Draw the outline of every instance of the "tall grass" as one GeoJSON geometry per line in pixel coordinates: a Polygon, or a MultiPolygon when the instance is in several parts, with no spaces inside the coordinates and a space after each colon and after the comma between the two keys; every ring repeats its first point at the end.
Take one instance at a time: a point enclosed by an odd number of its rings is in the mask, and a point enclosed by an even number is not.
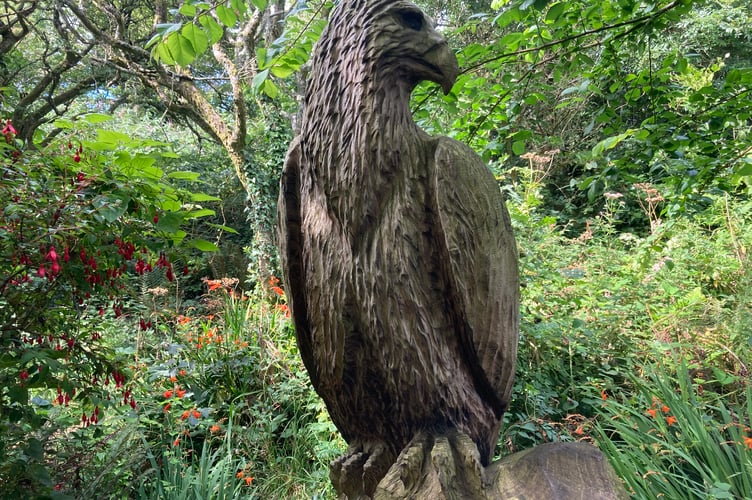
{"type": "Polygon", "coordinates": [[[595,429],[596,440],[635,498],[700,499],[717,498],[752,499],[752,432],[749,427],[752,413],[752,387],[723,398],[714,395],[700,394],[702,387],[694,383],[687,368],[681,364],[675,375],[671,376],[660,366],[650,366],[642,377],[631,376],[636,392],[619,400],[609,399],[605,402],[595,429]]]}

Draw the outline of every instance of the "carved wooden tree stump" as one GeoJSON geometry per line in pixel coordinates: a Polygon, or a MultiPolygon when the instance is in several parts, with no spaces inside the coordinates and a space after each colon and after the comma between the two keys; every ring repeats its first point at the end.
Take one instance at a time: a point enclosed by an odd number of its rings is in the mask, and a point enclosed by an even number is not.
{"type": "Polygon", "coordinates": [[[499,460],[484,468],[480,462],[477,447],[468,436],[457,431],[450,431],[440,435],[422,433],[415,437],[403,451],[378,486],[373,498],[377,500],[417,499],[444,500],[493,499],[556,500],[575,499],[602,500],[619,500],[629,498],[623,485],[600,450],[591,445],[580,443],[549,443],[519,452],[499,460]]]}

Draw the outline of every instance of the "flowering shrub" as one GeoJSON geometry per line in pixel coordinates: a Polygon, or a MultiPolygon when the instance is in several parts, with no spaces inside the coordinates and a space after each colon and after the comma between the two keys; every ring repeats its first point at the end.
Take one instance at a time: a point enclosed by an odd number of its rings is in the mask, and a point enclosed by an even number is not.
{"type": "MultiPolygon", "coordinates": [[[[77,124],[61,121],[55,124],[68,133],[37,150],[23,150],[10,120],[2,130],[0,196],[3,201],[0,211],[0,440],[0,467],[7,476],[51,486],[43,467],[42,436],[38,432],[52,408],[76,406],[82,427],[100,424],[108,408],[121,407],[129,411],[139,410],[124,358],[109,353],[101,324],[134,314],[130,299],[138,276],[156,272],[172,283],[190,269],[173,269],[174,257],[191,249],[212,250],[210,242],[189,239],[183,227],[193,219],[214,213],[196,204],[214,199],[173,184],[196,179],[192,173],[181,172],[166,174],[158,165],[171,157],[157,141],[135,141],[125,135],[92,126],[106,118],[101,115],[90,115],[87,122],[77,124]]],[[[140,319],[141,329],[153,328],[151,320],[140,319]]]]}

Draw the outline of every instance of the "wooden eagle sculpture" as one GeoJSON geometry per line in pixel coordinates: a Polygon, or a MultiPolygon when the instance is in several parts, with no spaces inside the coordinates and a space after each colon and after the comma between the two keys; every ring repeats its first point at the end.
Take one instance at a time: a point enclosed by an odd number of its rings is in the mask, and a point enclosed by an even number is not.
{"type": "Polygon", "coordinates": [[[409,101],[412,90],[421,80],[435,81],[448,94],[459,72],[456,58],[430,20],[412,2],[380,0],[342,0],[315,48],[299,134],[290,145],[282,176],[279,203],[279,241],[282,266],[300,353],[314,386],[349,447],[347,454],[332,463],[332,479],[339,492],[351,497],[368,496],[416,432],[458,429],[473,438],[485,466],[492,457],[503,413],[508,405],[515,367],[518,327],[519,290],[516,246],[499,187],[482,160],[469,147],[449,138],[428,136],[412,119],[409,101]]]}

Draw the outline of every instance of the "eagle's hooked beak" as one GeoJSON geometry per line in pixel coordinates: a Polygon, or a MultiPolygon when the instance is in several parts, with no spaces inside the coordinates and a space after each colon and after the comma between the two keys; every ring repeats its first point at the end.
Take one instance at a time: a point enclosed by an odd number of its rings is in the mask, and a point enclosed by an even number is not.
{"type": "Polygon", "coordinates": [[[442,41],[433,46],[424,56],[425,62],[429,64],[435,74],[431,80],[440,85],[445,95],[449,94],[454,84],[459,73],[458,61],[454,53],[449,47],[447,43],[442,38],[442,41]]]}

